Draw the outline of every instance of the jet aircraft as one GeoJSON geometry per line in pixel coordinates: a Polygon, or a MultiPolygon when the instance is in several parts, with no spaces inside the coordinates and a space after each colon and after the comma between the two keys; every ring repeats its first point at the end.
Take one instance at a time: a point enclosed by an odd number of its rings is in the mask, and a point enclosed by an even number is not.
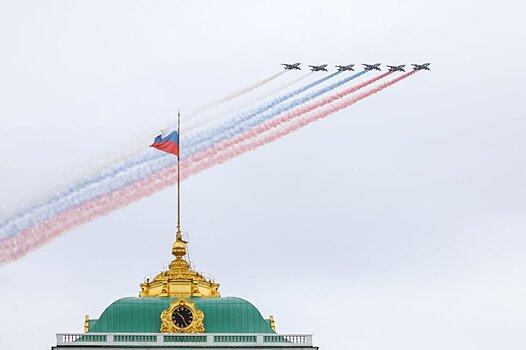
{"type": "Polygon", "coordinates": [[[282,66],[283,65],[285,70],[295,70],[293,69],[301,70],[300,66],[299,68],[300,63],[288,64],[283,64],[282,62],[282,66]]]}
{"type": "Polygon", "coordinates": [[[338,69],[338,71],[354,71],[353,66],[354,68],[354,64],[350,64],[345,66],[337,65],[336,66],[338,69]]]}
{"type": "Polygon", "coordinates": [[[413,69],[416,70],[430,70],[429,65],[431,64],[429,63],[425,63],[423,64],[411,64],[413,65],[413,69]]]}
{"type": "Polygon", "coordinates": [[[405,72],[404,68],[405,66],[406,65],[393,66],[387,65],[389,71],[391,72],[400,71],[405,72]]]}
{"type": "Polygon", "coordinates": [[[327,64],[322,64],[324,65],[315,66],[317,65],[309,65],[309,66],[311,69],[311,71],[327,71],[326,66],[327,68],[327,64]]]}
{"type": "Polygon", "coordinates": [[[380,67],[380,63],[375,63],[377,64],[362,64],[365,68],[367,70],[380,70],[378,71],[382,70],[378,67],[380,67]]]}

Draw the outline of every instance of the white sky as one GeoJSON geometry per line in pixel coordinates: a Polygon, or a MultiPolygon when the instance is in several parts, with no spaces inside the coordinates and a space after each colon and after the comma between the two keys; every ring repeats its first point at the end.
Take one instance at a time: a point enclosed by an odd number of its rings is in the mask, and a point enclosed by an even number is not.
{"type": "MultiPolygon", "coordinates": [[[[431,71],[420,73],[394,87],[281,140],[191,178],[183,186],[183,228],[190,233],[193,260],[199,269],[214,275],[224,295],[240,296],[254,303],[265,316],[273,314],[281,333],[313,333],[320,349],[524,349],[526,321],[526,186],[524,80],[524,3],[517,1],[401,1],[397,2],[301,1],[5,1],[0,1],[0,209],[3,216],[45,190],[70,178],[72,174],[136,141],[136,135],[152,132],[173,118],[177,110],[191,110],[278,71],[280,62],[345,64],[377,61],[389,64],[432,62],[431,71]]],[[[167,263],[175,226],[175,189],[169,189],[70,232],[19,261],[0,268],[0,349],[46,349],[55,343],[55,332],[81,332],[84,313],[96,317],[116,298],[137,295],[142,278],[167,263]]],[[[295,72],[280,82],[300,76],[295,72]]]]}

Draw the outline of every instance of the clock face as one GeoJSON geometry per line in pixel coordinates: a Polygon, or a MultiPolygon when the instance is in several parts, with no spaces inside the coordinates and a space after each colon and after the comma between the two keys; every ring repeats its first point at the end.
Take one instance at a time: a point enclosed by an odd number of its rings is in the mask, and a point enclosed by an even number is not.
{"type": "Polygon", "coordinates": [[[193,313],[191,309],[185,306],[179,306],[174,309],[174,310],[172,314],[172,320],[175,326],[179,327],[180,328],[185,328],[191,325],[192,322],[194,317],[193,313]]]}

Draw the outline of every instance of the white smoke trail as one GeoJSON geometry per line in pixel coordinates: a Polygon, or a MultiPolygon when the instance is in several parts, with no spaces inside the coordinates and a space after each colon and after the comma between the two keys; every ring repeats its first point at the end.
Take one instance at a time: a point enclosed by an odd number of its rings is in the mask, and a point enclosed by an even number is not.
{"type": "Polygon", "coordinates": [[[307,78],[314,74],[315,73],[311,71],[307,73],[275,89],[267,93],[259,98],[255,101],[251,102],[253,103],[258,102],[279,92],[307,78]]]}
{"type": "Polygon", "coordinates": [[[241,89],[222,98],[207,104],[195,111],[189,114],[194,117],[203,112],[209,109],[219,105],[227,102],[233,99],[248,93],[262,86],[288,72],[286,69],[282,71],[253,84],[241,89]]]}
{"type": "Polygon", "coordinates": [[[203,126],[211,121],[216,121],[222,119],[226,116],[230,116],[234,114],[238,113],[246,108],[259,102],[286,89],[311,76],[314,72],[309,72],[287,83],[282,85],[267,93],[254,99],[249,101],[241,106],[237,107],[221,113],[220,115],[215,115],[203,116],[195,119],[191,118],[185,122],[185,132],[192,131],[199,128],[203,126]]]}

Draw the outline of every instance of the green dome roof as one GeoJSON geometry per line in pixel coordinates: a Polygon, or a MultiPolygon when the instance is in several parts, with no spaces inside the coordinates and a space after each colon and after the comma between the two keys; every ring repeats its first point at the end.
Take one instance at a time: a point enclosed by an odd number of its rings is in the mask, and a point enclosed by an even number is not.
{"type": "MultiPolygon", "coordinates": [[[[106,308],[98,320],[91,320],[90,324],[89,333],[159,333],[161,325],[161,313],[169,307],[170,303],[177,300],[176,298],[160,297],[147,298],[127,297],[116,301],[106,308]]],[[[220,298],[188,298],[204,315],[203,323],[207,333],[274,333],[268,320],[265,320],[255,306],[243,299],[234,297],[220,298]]]]}

